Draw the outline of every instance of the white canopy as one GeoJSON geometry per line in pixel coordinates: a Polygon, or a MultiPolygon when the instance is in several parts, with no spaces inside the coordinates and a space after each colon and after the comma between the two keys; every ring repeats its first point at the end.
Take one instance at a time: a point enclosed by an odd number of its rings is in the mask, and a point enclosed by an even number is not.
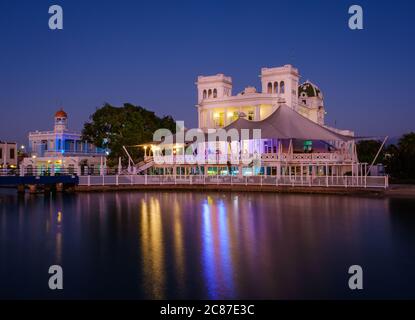
{"type": "Polygon", "coordinates": [[[253,129],[261,129],[261,139],[289,139],[314,140],[335,141],[337,140],[346,141],[354,139],[354,137],[342,135],[316,123],[303,116],[286,105],[281,105],[268,117],[260,121],[253,121],[242,118],[239,118],[224,128],[225,130],[236,129],[239,131],[242,129],[249,129],[251,138],[253,134],[253,129]]]}

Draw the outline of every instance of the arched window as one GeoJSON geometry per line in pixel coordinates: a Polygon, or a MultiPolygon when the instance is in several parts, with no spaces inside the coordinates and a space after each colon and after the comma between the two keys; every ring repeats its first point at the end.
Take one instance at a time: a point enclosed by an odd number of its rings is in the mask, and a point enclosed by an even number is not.
{"type": "Polygon", "coordinates": [[[203,92],[203,99],[206,99],[207,95],[207,91],[205,89],[203,92]]]}
{"type": "Polygon", "coordinates": [[[212,94],[212,90],[210,88],[208,91],[208,98],[211,98],[212,94]]]}
{"type": "Polygon", "coordinates": [[[213,91],[213,98],[217,98],[217,90],[216,87],[213,91]]]}
{"type": "Polygon", "coordinates": [[[278,82],[274,82],[274,88],[273,92],[276,93],[278,93],[278,82]]]}
{"type": "Polygon", "coordinates": [[[272,84],[273,83],[269,82],[267,88],[267,93],[270,93],[268,94],[272,93],[272,84]]]}
{"type": "Polygon", "coordinates": [[[285,93],[285,85],[284,81],[281,81],[280,84],[280,93],[283,94],[285,93]]]}

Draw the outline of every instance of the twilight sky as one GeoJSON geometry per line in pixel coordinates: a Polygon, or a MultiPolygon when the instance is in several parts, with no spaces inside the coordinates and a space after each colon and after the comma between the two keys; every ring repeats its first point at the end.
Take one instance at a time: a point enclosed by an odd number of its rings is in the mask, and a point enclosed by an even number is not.
{"type": "Polygon", "coordinates": [[[52,1],[36,0],[0,0],[0,140],[9,140],[27,144],[27,132],[34,130],[50,130],[53,125],[53,114],[61,104],[68,113],[70,129],[79,130],[92,112],[105,102],[117,105],[128,102],[148,108],[160,115],[171,114],[176,120],[184,120],[187,127],[197,126],[195,81],[197,76],[221,73],[232,76],[235,94],[250,84],[260,89],[260,68],[278,66],[290,63],[299,68],[303,81],[309,79],[319,86],[325,96],[327,124],[354,130],[360,135],[387,135],[396,136],[415,129],[415,107],[412,96],[412,82],[415,71],[415,21],[410,21],[415,13],[415,1],[346,1],[340,0],[302,1],[182,0],[155,1],[125,0],[52,1]],[[364,30],[354,32],[348,28],[348,6],[359,3],[364,9],[364,30]],[[48,7],[53,4],[62,5],[64,13],[64,30],[52,32],[48,27],[48,7]]]}

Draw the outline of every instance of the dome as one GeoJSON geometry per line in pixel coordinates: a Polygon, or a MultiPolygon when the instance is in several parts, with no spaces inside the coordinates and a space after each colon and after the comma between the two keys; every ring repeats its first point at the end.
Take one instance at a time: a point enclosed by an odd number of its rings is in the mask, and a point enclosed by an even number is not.
{"type": "Polygon", "coordinates": [[[303,98],[310,97],[318,97],[322,99],[323,97],[321,90],[314,84],[307,80],[307,81],[300,85],[298,89],[298,95],[301,99],[302,96],[303,98]]]}
{"type": "Polygon", "coordinates": [[[67,118],[67,114],[62,108],[55,113],[55,118],[59,117],[60,118],[67,118]]]}

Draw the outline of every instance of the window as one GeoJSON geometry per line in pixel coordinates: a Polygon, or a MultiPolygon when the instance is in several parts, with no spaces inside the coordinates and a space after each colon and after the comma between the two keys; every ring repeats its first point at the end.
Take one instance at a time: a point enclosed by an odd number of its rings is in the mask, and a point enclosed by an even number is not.
{"type": "Polygon", "coordinates": [[[285,85],[284,81],[281,81],[280,84],[280,93],[283,94],[285,93],[285,85]]]}
{"type": "Polygon", "coordinates": [[[225,113],[223,112],[219,112],[221,113],[215,113],[214,116],[214,121],[215,127],[223,127],[225,123],[225,113]]]}
{"type": "Polygon", "coordinates": [[[4,149],[0,148],[0,161],[3,157],[3,150],[4,149]]]}
{"type": "Polygon", "coordinates": [[[207,91],[205,90],[203,90],[203,99],[206,99],[207,95],[207,91]]]}
{"type": "Polygon", "coordinates": [[[268,94],[272,93],[272,84],[273,83],[269,82],[267,88],[267,93],[270,93],[268,94]]]}
{"type": "Polygon", "coordinates": [[[47,151],[48,149],[48,141],[46,140],[42,140],[42,142],[41,142],[44,147],[44,150],[47,151]]]}
{"type": "Polygon", "coordinates": [[[10,159],[15,159],[15,150],[16,149],[12,148],[8,151],[10,151],[9,156],[10,159]]]}
{"type": "Polygon", "coordinates": [[[274,93],[278,93],[278,82],[274,82],[274,93]]]}
{"type": "Polygon", "coordinates": [[[226,113],[223,112],[219,113],[219,126],[222,127],[224,126],[225,122],[225,114],[226,113]]]}
{"type": "Polygon", "coordinates": [[[254,111],[248,111],[248,117],[247,115],[248,120],[254,120],[254,111]]]}
{"type": "Polygon", "coordinates": [[[213,92],[213,98],[217,98],[217,89],[214,89],[213,92]]]}
{"type": "Polygon", "coordinates": [[[208,98],[211,98],[212,94],[212,90],[210,88],[208,91],[208,98]]]}
{"type": "Polygon", "coordinates": [[[239,112],[238,111],[234,111],[233,113],[232,120],[234,121],[238,119],[239,117],[239,112]]]}

